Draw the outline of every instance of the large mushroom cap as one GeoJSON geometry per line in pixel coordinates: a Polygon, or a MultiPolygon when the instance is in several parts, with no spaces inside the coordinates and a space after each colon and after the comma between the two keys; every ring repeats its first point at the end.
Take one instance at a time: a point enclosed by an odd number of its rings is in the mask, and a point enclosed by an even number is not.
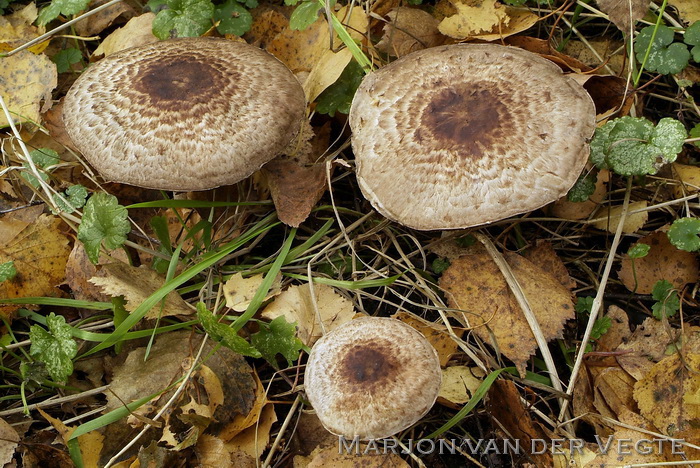
{"type": "Polygon", "coordinates": [[[125,50],[105,58],[85,71],[70,89],[65,99],[63,114],[68,133],[75,145],[102,176],[109,180],[150,188],[183,191],[208,189],[237,182],[245,178],[281,152],[297,133],[305,111],[305,98],[300,84],[284,65],[266,52],[244,43],[212,38],[187,38],[158,42],[125,50]]]}
{"type": "Polygon", "coordinates": [[[433,405],[438,395],[441,382],[441,369],[436,351],[423,335],[408,325],[396,319],[367,317],[353,320],[330,332],[317,341],[310,354],[305,371],[305,388],[308,398],[324,426],[331,433],[349,438],[376,439],[388,437],[412,425],[425,415],[433,405]]]}
{"type": "Polygon", "coordinates": [[[487,44],[477,45],[460,44],[431,48],[410,54],[365,77],[354,98],[349,116],[359,184],[364,194],[378,211],[387,217],[410,227],[423,230],[463,228],[487,223],[536,209],[563,196],[576,181],[588,158],[588,141],[595,131],[595,109],[592,100],[583,88],[548,60],[518,48],[487,44]]]}

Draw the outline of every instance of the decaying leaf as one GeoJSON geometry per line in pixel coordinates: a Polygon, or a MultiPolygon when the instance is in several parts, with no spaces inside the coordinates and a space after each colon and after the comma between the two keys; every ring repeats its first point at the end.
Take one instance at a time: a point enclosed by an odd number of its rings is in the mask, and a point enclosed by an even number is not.
{"type": "Polygon", "coordinates": [[[345,48],[338,51],[326,50],[319,60],[313,67],[303,84],[304,91],[306,96],[307,102],[314,102],[320,94],[337,80],[352,58],[352,54],[349,49],[345,48]]]}
{"type": "MultiPolygon", "coordinates": [[[[120,16],[126,19],[131,18],[135,13],[134,9],[128,4],[124,2],[120,2],[91,15],[75,24],[76,31],[83,36],[91,36],[100,33],[112,24],[120,16]]],[[[108,0],[90,0],[89,9],[93,9],[107,3],[108,0]]]]}
{"type": "Polygon", "coordinates": [[[239,434],[246,429],[257,423],[261,416],[262,411],[268,402],[265,392],[265,389],[256,372],[253,372],[253,376],[256,383],[255,397],[252,408],[246,415],[240,414],[236,415],[217,435],[224,441],[228,441],[239,434]]]}
{"type": "Polygon", "coordinates": [[[376,44],[376,48],[380,51],[397,57],[401,57],[415,51],[443,44],[445,38],[441,34],[438,28],[439,21],[427,12],[418,8],[404,7],[399,7],[394,9],[387,14],[389,21],[384,27],[382,39],[376,44]]]}
{"type": "Polygon", "coordinates": [[[114,31],[102,41],[93,54],[97,56],[107,56],[124,49],[154,42],[158,40],[152,33],[152,24],[156,14],[149,12],[128,20],[126,25],[114,31]]]}
{"type": "Polygon", "coordinates": [[[597,0],[598,7],[607,14],[609,18],[625,35],[629,35],[632,27],[638,20],[642,19],[649,9],[649,0],[597,0]]]}
{"type": "MultiPolygon", "coordinates": [[[[409,466],[398,454],[392,453],[377,453],[371,449],[360,457],[354,453],[339,453],[338,446],[331,446],[329,447],[320,447],[315,450],[307,457],[296,456],[294,459],[294,468],[324,468],[328,467],[339,468],[358,468],[358,461],[361,460],[361,468],[409,468],[409,466]]],[[[358,448],[361,454],[365,448],[358,445],[358,448]]]]}
{"type": "MultiPolygon", "coordinates": [[[[681,331],[670,329],[667,324],[653,318],[647,318],[642,324],[638,325],[627,341],[619,345],[617,349],[620,353],[617,357],[617,361],[623,369],[637,380],[643,379],[655,364],[666,357],[666,352],[670,343],[676,342],[681,331]]],[[[694,333],[691,329],[685,333],[694,333]]]]}
{"type": "MultiPolygon", "coordinates": [[[[226,299],[226,306],[236,311],[241,312],[245,311],[250,304],[254,296],[264,280],[264,274],[258,274],[247,278],[243,278],[242,273],[236,273],[224,284],[223,289],[224,295],[226,299]]],[[[278,275],[274,280],[271,287],[266,296],[265,300],[269,299],[279,294],[281,286],[281,275],[278,275]]]]}
{"type": "Polygon", "coordinates": [[[674,177],[679,183],[673,187],[673,192],[675,197],[678,198],[700,191],[700,167],[696,166],[673,163],[672,166],[674,177]]]}
{"type": "Polygon", "coordinates": [[[554,249],[551,243],[547,241],[537,241],[534,247],[526,250],[523,256],[541,269],[548,272],[565,287],[570,290],[576,286],[576,282],[571,277],[566,267],[554,249]]]}
{"type": "Polygon", "coordinates": [[[610,174],[608,170],[601,170],[597,176],[595,191],[587,201],[583,202],[570,202],[567,197],[563,197],[552,204],[548,206],[552,216],[574,221],[588,218],[598,207],[605,197],[607,193],[607,185],[610,178],[610,174]]]}
{"type": "Polygon", "coordinates": [[[678,249],[670,243],[665,232],[658,231],[638,240],[633,246],[639,244],[645,244],[651,247],[646,257],[631,259],[626,253],[623,257],[619,274],[620,279],[628,290],[641,294],[651,294],[654,286],[658,281],[663,280],[669,281],[676,289],[682,289],[686,284],[695,283],[700,275],[700,267],[696,254],[678,249]]]}
{"type": "Polygon", "coordinates": [[[438,27],[440,32],[445,35],[459,40],[477,36],[486,33],[491,33],[494,29],[507,26],[510,20],[503,4],[494,0],[472,0],[466,1],[450,0],[457,11],[457,13],[442,20],[438,27]]]}
{"type": "Polygon", "coordinates": [[[686,24],[691,24],[696,21],[700,20],[700,4],[695,0],[669,0],[669,4],[678,10],[680,16],[686,24]]]}
{"type": "MultiPolygon", "coordinates": [[[[2,58],[3,65],[0,69],[0,81],[4,85],[0,88],[0,92],[12,115],[15,123],[26,122],[41,123],[41,113],[46,111],[51,107],[52,101],[51,91],[56,87],[58,76],[56,66],[48,57],[42,54],[37,55],[27,50],[23,50],[14,55],[2,58]]],[[[3,112],[0,116],[0,128],[7,127],[9,124],[3,112]]]]}
{"type": "Polygon", "coordinates": [[[17,449],[20,438],[16,430],[8,423],[4,419],[0,419],[0,440],[3,440],[0,444],[0,463],[3,466],[8,466],[12,460],[16,449],[17,449]]]}
{"type": "Polygon", "coordinates": [[[273,404],[269,403],[263,409],[257,422],[241,432],[224,445],[230,453],[242,452],[250,456],[255,460],[258,460],[269,443],[271,426],[277,419],[273,404]]]}
{"type": "MultiPolygon", "coordinates": [[[[0,298],[12,298],[42,296],[58,297],[64,293],[56,287],[65,280],[65,270],[67,259],[71,251],[68,239],[61,230],[62,220],[58,218],[45,214],[38,217],[34,223],[24,228],[11,239],[6,239],[4,243],[0,243],[0,264],[13,260],[17,273],[13,279],[0,283],[0,298]]],[[[5,304],[0,306],[0,314],[6,316],[23,306],[17,305],[5,304]]]]}
{"type": "Polygon", "coordinates": [[[326,333],[351,320],[355,313],[352,303],[338,294],[329,286],[321,284],[313,284],[316,307],[314,307],[309,283],[298,286],[292,286],[281,294],[269,305],[265,308],[262,314],[263,317],[272,320],[283,315],[289,323],[296,322],[298,330],[297,335],[305,345],[310,346],[322,336],[325,329],[326,333]]]}
{"type": "MultiPolygon", "coordinates": [[[[623,224],[622,232],[626,234],[631,234],[642,228],[648,219],[648,213],[645,209],[648,205],[647,200],[629,203],[628,212],[623,224]]],[[[616,231],[622,212],[623,206],[618,204],[618,206],[604,207],[597,211],[594,216],[595,220],[591,223],[595,228],[607,231],[613,233],[616,231]]]]}
{"type": "Polygon", "coordinates": [[[456,366],[452,366],[442,370],[442,383],[438,397],[439,402],[455,405],[461,405],[468,402],[482,382],[485,374],[479,367],[456,366]]]}
{"type": "MultiPolygon", "coordinates": [[[[97,266],[90,261],[82,243],[76,242],[68,258],[66,266],[66,281],[76,299],[92,301],[109,302],[111,297],[103,292],[102,288],[90,282],[91,278],[97,275],[97,266]]],[[[117,250],[112,253],[113,257],[124,262],[128,262],[128,258],[123,250],[117,250]]],[[[106,264],[111,261],[107,255],[103,254],[100,257],[100,263],[106,264]]]]}
{"type": "MultiPolygon", "coordinates": [[[[9,51],[37,37],[44,32],[42,28],[38,28],[33,25],[38,16],[38,10],[35,3],[30,3],[10,15],[0,16],[0,51],[9,51]]],[[[32,46],[28,50],[36,55],[40,53],[49,45],[49,40],[32,46]]]]}
{"type": "Polygon", "coordinates": [[[633,391],[635,383],[635,379],[622,369],[618,367],[607,367],[600,371],[594,381],[595,394],[594,399],[594,406],[599,414],[617,420],[620,416],[629,412],[635,412],[636,406],[633,396],[633,391]]]}
{"type": "MultiPolygon", "coordinates": [[[[457,352],[458,344],[449,333],[446,326],[439,324],[433,323],[422,319],[411,313],[403,311],[399,311],[391,316],[408,324],[423,334],[430,343],[437,351],[441,366],[446,366],[452,356],[457,352]]],[[[463,337],[464,329],[453,327],[453,331],[458,338],[463,337]]]]}
{"type": "MultiPolygon", "coordinates": [[[[450,307],[462,310],[464,318],[482,340],[489,343],[514,362],[523,376],[525,371],[525,364],[537,347],[535,338],[517,302],[500,271],[489,255],[485,254],[464,255],[453,261],[440,278],[440,285],[446,292],[450,307]],[[475,271],[480,273],[474,276],[475,271]]],[[[506,253],[504,256],[521,286],[539,323],[545,338],[549,340],[560,337],[566,320],[573,318],[574,309],[569,291],[547,272],[539,268],[526,259],[514,253],[506,253]]]]}
{"type": "MultiPolygon", "coordinates": [[[[128,311],[132,312],[151,295],[164,284],[165,280],[153,270],[144,266],[136,268],[125,263],[112,263],[103,266],[98,275],[90,279],[91,283],[101,288],[103,292],[112,296],[124,296],[127,301],[125,307],[128,311]]],[[[190,315],[194,313],[194,309],[190,308],[187,304],[174,290],[166,296],[165,303],[156,305],[146,314],[144,318],[154,319],[160,317],[179,315],[190,315]]]]}

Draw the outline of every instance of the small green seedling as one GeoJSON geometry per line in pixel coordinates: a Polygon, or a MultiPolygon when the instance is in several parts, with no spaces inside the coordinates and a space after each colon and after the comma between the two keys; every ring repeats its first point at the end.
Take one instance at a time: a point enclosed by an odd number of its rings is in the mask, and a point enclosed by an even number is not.
{"type": "Polygon", "coordinates": [[[81,208],[85,205],[88,194],[87,189],[81,185],[72,185],[65,190],[60,196],[54,196],[54,202],[61,212],[72,213],[81,208]]]}
{"type": "Polygon", "coordinates": [[[309,351],[303,344],[300,339],[296,337],[296,323],[288,323],[284,316],[279,316],[269,323],[258,321],[260,331],[251,336],[251,343],[274,368],[278,367],[276,361],[276,355],[281,354],[286,360],[289,366],[298,359],[302,349],[309,351]]]}
{"type": "Polygon", "coordinates": [[[46,7],[42,9],[37,18],[37,24],[40,26],[44,26],[61,15],[68,16],[76,15],[87,9],[90,2],[90,0],[52,0],[52,2],[46,7]]]}
{"type": "Polygon", "coordinates": [[[105,248],[111,250],[121,247],[124,243],[131,229],[128,219],[127,209],[119,204],[117,198],[107,193],[100,192],[93,195],[86,204],[82,220],[77,233],[78,238],[84,245],[88,257],[92,263],[98,264],[101,245],[104,243],[105,248]]]}
{"type": "Polygon", "coordinates": [[[51,59],[56,65],[58,73],[63,73],[67,72],[71,70],[71,66],[82,61],[82,54],[78,49],[74,48],[69,48],[58,51],[51,59]]]}
{"type": "Polygon", "coordinates": [[[683,218],[681,219],[675,220],[667,234],[669,241],[677,248],[682,250],[691,252],[700,250],[700,239],[698,236],[700,233],[700,219],[696,218],[683,218]]]}
{"type": "Polygon", "coordinates": [[[349,114],[351,103],[356,91],[360,84],[364,75],[363,69],[356,61],[352,60],[346,67],[336,82],[323,91],[316,101],[317,102],[316,111],[322,114],[327,114],[333,117],[337,111],[344,114],[349,114]]]}
{"type": "MultiPolygon", "coordinates": [[[[612,322],[608,316],[598,317],[593,325],[590,337],[591,341],[586,346],[586,352],[589,352],[593,350],[593,341],[601,338],[610,329],[612,322]]],[[[575,306],[575,311],[583,318],[589,317],[595,297],[587,296],[585,297],[579,297],[575,306]]]]}
{"type": "Polygon", "coordinates": [[[588,174],[584,175],[582,174],[574,185],[569,191],[567,195],[567,199],[572,202],[586,202],[595,191],[597,179],[597,175],[593,174],[588,174]]]}
{"type": "Polygon", "coordinates": [[[677,313],[680,307],[680,300],[677,292],[671,283],[665,280],[660,280],[654,285],[652,292],[652,296],[657,302],[652,307],[653,316],[658,320],[660,320],[664,317],[672,317],[677,313]]]}
{"type": "MultiPolygon", "coordinates": [[[[53,166],[54,166],[61,161],[57,152],[51,149],[46,148],[42,148],[31,151],[29,155],[38,171],[40,176],[43,181],[47,181],[49,177],[46,172],[53,166]]],[[[30,166],[28,162],[24,162],[23,166],[26,170],[22,172],[21,176],[33,187],[36,188],[40,186],[40,182],[31,171],[30,166]]]]}
{"type": "Polygon", "coordinates": [[[13,261],[7,261],[9,262],[0,263],[0,282],[1,282],[13,279],[16,276],[17,272],[13,261]]]}
{"type": "Polygon", "coordinates": [[[65,318],[52,312],[46,318],[48,330],[38,325],[31,326],[29,335],[31,342],[30,355],[34,356],[38,361],[43,363],[52,380],[57,383],[64,383],[73,371],[73,364],[72,359],[76,356],[78,347],[72,336],[71,327],[65,322],[65,318]]]}

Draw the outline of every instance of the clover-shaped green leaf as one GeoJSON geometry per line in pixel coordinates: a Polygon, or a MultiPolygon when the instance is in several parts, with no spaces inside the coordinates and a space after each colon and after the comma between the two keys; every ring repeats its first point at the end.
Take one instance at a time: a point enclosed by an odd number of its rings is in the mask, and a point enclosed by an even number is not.
{"type": "Polygon", "coordinates": [[[63,196],[54,196],[54,201],[57,207],[63,212],[72,213],[76,210],[81,208],[85,205],[88,194],[87,189],[81,185],[72,185],[61,194],[63,196]]]}
{"type": "MultiPolygon", "coordinates": [[[[215,8],[213,4],[210,0],[165,0],[164,4],[168,7],[158,12],[153,22],[152,27],[153,34],[160,39],[165,39],[175,37],[198,37],[205,33],[212,25],[212,18],[215,8]]],[[[164,6],[160,3],[149,4],[149,8],[161,8],[164,6]]]]}
{"type": "Polygon", "coordinates": [[[581,176],[567,194],[567,199],[572,202],[583,202],[589,199],[589,198],[595,191],[597,177],[594,173],[581,176]]]}
{"type": "Polygon", "coordinates": [[[684,42],[689,45],[694,46],[691,50],[691,54],[695,62],[700,62],[700,20],[695,22],[686,29],[684,37],[684,42]]]}
{"type": "Polygon", "coordinates": [[[73,366],[72,359],[77,355],[77,345],[72,337],[71,328],[65,321],[65,317],[52,313],[46,317],[47,330],[38,325],[31,326],[29,334],[31,342],[30,354],[37,357],[37,360],[44,363],[47,371],[53,380],[58,383],[63,383],[73,373],[73,366]]]}
{"type": "Polygon", "coordinates": [[[637,60],[644,65],[645,69],[663,74],[672,74],[679,73],[687,66],[690,56],[687,46],[683,43],[673,42],[674,36],[674,32],[671,28],[664,26],[658,26],[654,35],[655,26],[647,26],[640,31],[635,41],[635,48],[637,60]]]}
{"type": "Polygon", "coordinates": [[[677,291],[673,287],[671,283],[665,280],[659,280],[654,286],[652,292],[652,296],[657,302],[652,307],[653,316],[660,321],[662,317],[670,317],[676,314],[680,306],[680,302],[677,291]]]}
{"type": "Polygon", "coordinates": [[[122,246],[130,229],[127,209],[119,204],[117,198],[107,193],[100,192],[93,195],[86,204],[82,220],[77,233],[79,239],[83,244],[91,262],[96,264],[99,260],[100,247],[104,241],[105,248],[112,250],[122,246]]]}
{"type": "Polygon", "coordinates": [[[251,342],[267,361],[276,367],[276,355],[281,354],[287,361],[290,366],[299,356],[300,350],[304,348],[303,344],[296,336],[296,324],[287,322],[284,316],[276,317],[271,323],[259,322],[260,331],[251,336],[251,342]]]}
{"type": "Polygon", "coordinates": [[[690,252],[700,250],[700,239],[698,236],[700,233],[700,218],[683,218],[681,219],[675,220],[667,234],[668,239],[676,248],[690,252]]]}
{"type": "Polygon", "coordinates": [[[40,26],[44,26],[61,15],[70,16],[81,12],[87,8],[91,0],[53,0],[50,5],[42,9],[37,18],[37,24],[40,26]]]}
{"type": "Polygon", "coordinates": [[[78,49],[74,48],[68,48],[60,51],[54,55],[51,59],[56,65],[58,73],[62,73],[66,72],[70,70],[73,64],[78,63],[82,60],[82,54],[78,49]]]}
{"type": "Polygon", "coordinates": [[[338,80],[321,93],[317,99],[317,104],[316,111],[323,114],[334,116],[335,112],[340,112],[345,114],[349,113],[351,103],[356,91],[360,84],[364,75],[362,67],[354,60],[349,63],[341,74],[338,80]]]}

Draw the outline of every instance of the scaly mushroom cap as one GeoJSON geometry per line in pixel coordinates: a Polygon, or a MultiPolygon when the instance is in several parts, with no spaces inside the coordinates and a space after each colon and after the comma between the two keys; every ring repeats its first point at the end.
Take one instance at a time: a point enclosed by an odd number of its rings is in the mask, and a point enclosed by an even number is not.
{"type": "Polygon", "coordinates": [[[414,424],[428,412],[437,398],[441,383],[441,369],[436,351],[423,335],[408,325],[396,319],[367,317],[353,320],[328,333],[316,342],[309,356],[305,373],[305,391],[321,422],[329,432],[351,439],[358,435],[362,439],[376,439],[389,437],[414,424]]]}
{"type": "Polygon", "coordinates": [[[76,81],[65,98],[63,114],[67,131],[75,145],[105,179],[148,188],[183,191],[208,189],[237,182],[247,177],[282,151],[298,132],[305,110],[305,98],[300,84],[288,69],[273,56],[248,44],[213,38],[188,38],[158,42],[121,51],[104,59],[87,69],[76,81]]]}
{"type": "Polygon", "coordinates": [[[585,90],[550,61],[518,48],[487,44],[462,44],[431,48],[410,54],[365,77],[354,98],[349,116],[359,183],[362,191],[376,209],[386,217],[413,228],[426,230],[463,228],[488,223],[539,208],[563,196],[575,183],[588,158],[588,142],[595,130],[595,109],[592,100],[585,90]]]}

